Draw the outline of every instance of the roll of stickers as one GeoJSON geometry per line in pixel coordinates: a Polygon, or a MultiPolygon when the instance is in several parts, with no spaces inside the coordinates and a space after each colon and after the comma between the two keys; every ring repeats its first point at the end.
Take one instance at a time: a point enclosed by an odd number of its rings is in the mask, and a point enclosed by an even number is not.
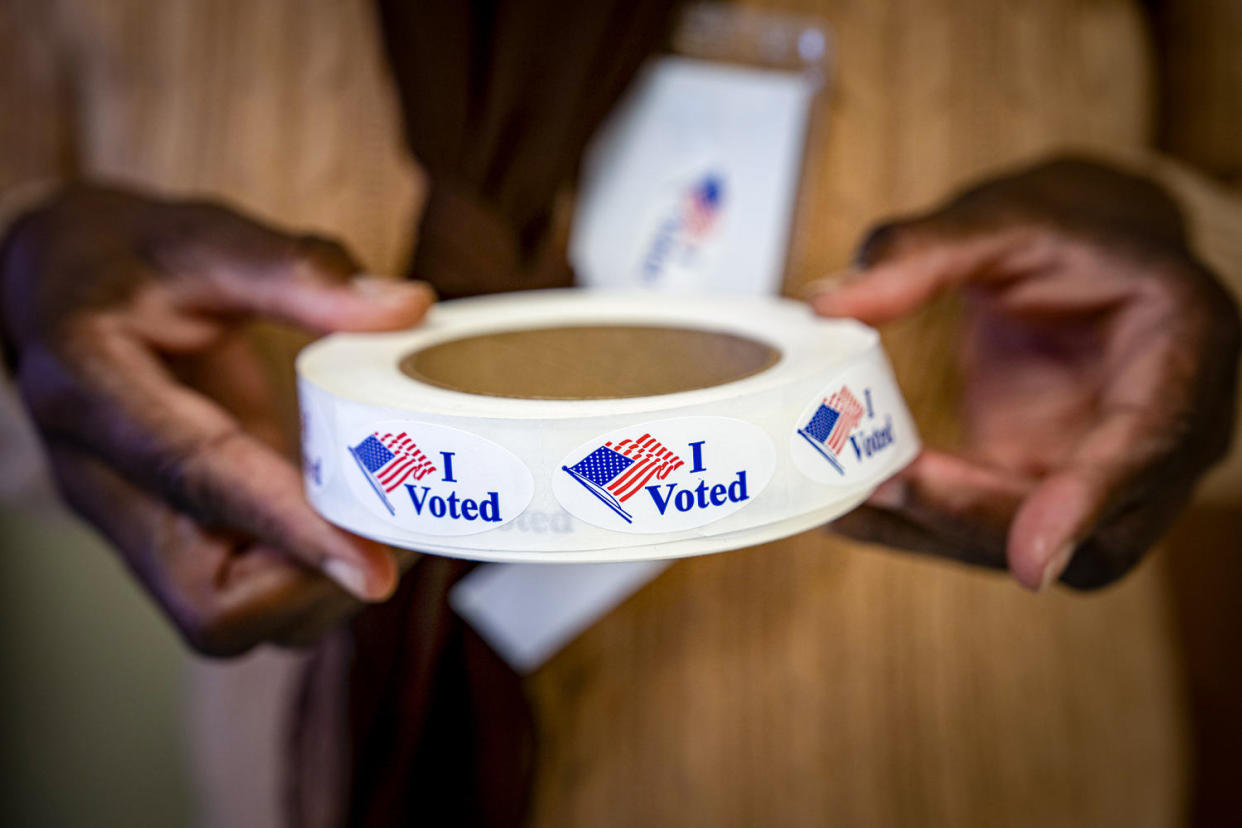
{"type": "Polygon", "coordinates": [[[297,358],[305,485],[309,501],[325,518],[346,530],[393,545],[460,558],[522,562],[600,562],[689,556],[761,544],[823,524],[857,506],[878,484],[915,458],[919,439],[875,331],[854,321],[817,319],[803,303],[773,298],[540,291],[440,303],[418,328],[394,334],[334,334],[308,346],[297,358]]]}

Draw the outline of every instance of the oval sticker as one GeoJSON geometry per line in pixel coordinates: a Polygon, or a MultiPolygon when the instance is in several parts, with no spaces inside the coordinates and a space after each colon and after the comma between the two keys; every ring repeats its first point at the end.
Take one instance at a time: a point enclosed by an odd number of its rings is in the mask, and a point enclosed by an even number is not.
{"type": "Polygon", "coordinates": [[[845,486],[863,483],[890,467],[895,455],[902,455],[910,442],[915,440],[914,429],[893,383],[860,381],[847,376],[826,386],[806,407],[795,422],[790,438],[790,452],[795,465],[806,476],[820,483],[845,486]]]}
{"type": "Polygon", "coordinates": [[[299,408],[302,449],[301,453],[304,484],[308,492],[320,493],[331,480],[334,471],[329,424],[314,393],[299,381],[299,408]]]}
{"type": "Polygon", "coordinates": [[[390,420],[377,423],[368,431],[348,435],[341,464],[348,466],[346,476],[356,497],[373,514],[412,532],[430,535],[467,535],[502,526],[523,512],[533,496],[533,477],[522,461],[507,449],[477,435],[454,428],[405,420],[390,420]]]}
{"type": "Polygon", "coordinates": [[[553,489],[560,503],[575,516],[596,526],[632,533],[672,532],[704,526],[739,511],[755,499],[768,483],[774,471],[774,453],[770,439],[761,429],[747,422],[721,417],[684,417],[645,423],[614,430],[579,446],[567,456],[553,476],[553,489]]]}

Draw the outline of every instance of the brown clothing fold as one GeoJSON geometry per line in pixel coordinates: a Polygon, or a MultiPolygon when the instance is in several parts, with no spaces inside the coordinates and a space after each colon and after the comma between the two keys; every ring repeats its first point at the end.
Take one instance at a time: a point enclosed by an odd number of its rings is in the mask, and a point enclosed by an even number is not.
{"type": "MultiPolygon", "coordinates": [[[[586,143],[646,57],[664,38],[673,4],[664,0],[577,3],[565,1],[417,3],[377,0],[385,45],[400,98],[407,143],[430,176],[431,186],[409,272],[435,286],[443,298],[571,284],[571,271],[550,232],[556,195],[573,177],[586,143]]],[[[289,824],[298,826],[521,825],[526,815],[533,762],[533,721],[518,677],[447,607],[451,585],[471,567],[459,561],[423,555],[407,574],[393,600],[363,612],[312,660],[293,721],[289,824]]]]}
{"type": "Polygon", "coordinates": [[[290,823],[299,826],[389,826],[410,824],[507,826],[521,824],[526,808],[533,756],[533,725],[518,677],[445,604],[451,585],[471,567],[467,562],[423,555],[408,572],[393,600],[364,612],[318,650],[309,668],[294,716],[290,823]]]}
{"type": "Polygon", "coordinates": [[[564,0],[474,0],[458,3],[411,3],[398,0],[377,0],[384,40],[400,99],[407,143],[431,177],[431,190],[412,267],[413,274],[434,283],[444,298],[569,283],[568,268],[561,267],[555,277],[532,272],[532,265],[546,239],[556,193],[572,179],[586,143],[646,57],[664,38],[673,4],[665,0],[575,3],[564,0]]]}

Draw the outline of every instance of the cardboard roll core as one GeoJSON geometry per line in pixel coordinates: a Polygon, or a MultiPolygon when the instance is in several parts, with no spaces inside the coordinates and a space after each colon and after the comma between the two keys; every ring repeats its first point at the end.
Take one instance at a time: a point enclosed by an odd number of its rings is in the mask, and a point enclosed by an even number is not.
{"type": "Polygon", "coordinates": [[[467,393],[499,397],[560,400],[626,398],[659,395],[715,386],[752,376],[778,363],[781,353],[770,345],[741,335],[701,329],[655,326],[605,325],[552,327],[488,333],[441,342],[406,355],[398,365],[405,374],[427,384],[467,393]]]}

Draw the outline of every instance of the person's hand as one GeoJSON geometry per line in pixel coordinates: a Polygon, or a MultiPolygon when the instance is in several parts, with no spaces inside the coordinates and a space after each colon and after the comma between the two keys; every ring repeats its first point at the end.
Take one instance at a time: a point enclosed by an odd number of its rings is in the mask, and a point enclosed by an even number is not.
{"type": "Polygon", "coordinates": [[[1229,447],[1239,346],[1239,313],[1229,294],[1187,250],[1177,208],[1153,183],[1084,161],[1062,159],[980,186],[930,213],[881,226],[867,236],[858,254],[857,272],[812,294],[815,311],[880,324],[910,313],[943,291],[961,290],[966,304],[960,358],[964,381],[965,444],[959,454],[926,449],[904,472],[880,487],[866,506],[833,524],[846,535],[1009,569],[1023,585],[1038,590],[1057,579],[1082,589],[1108,583],[1126,572],[1159,537],[1190,496],[1197,479],[1229,447]]]}
{"type": "Polygon", "coordinates": [[[281,433],[264,374],[240,328],[247,319],[265,317],[316,331],[395,329],[415,324],[434,299],[428,287],[359,276],[357,263],[338,244],[314,236],[288,236],[215,204],[161,202],[112,190],[77,187],[17,222],[0,254],[0,311],[6,351],[27,407],[45,443],[55,480],[66,500],[107,537],[192,646],[206,654],[234,654],[262,641],[304,643],[363,601],[383,600],[395,588],[398,572],[391,550],[328,525],[305,501],[299,470],[276,449],[281,433]]]}

